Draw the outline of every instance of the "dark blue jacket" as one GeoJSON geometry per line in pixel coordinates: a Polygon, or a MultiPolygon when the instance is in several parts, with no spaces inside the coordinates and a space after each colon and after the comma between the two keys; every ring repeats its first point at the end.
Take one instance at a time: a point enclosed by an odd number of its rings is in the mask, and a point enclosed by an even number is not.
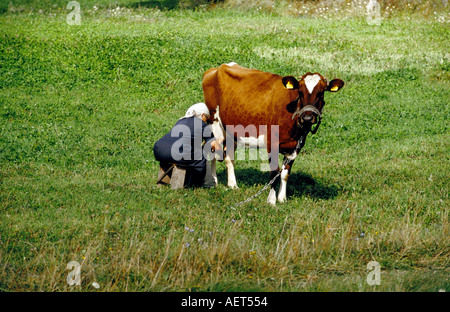
{"type": "Polygon", "coordinates": [[[198,117],[194,116],[178,120],[170,132],[165,135],[155,143],[153,151],[156,159],[161,162],[173,163],[191,168],[199,173],[203,173],[206,169],[206,162],[205,155],[209,153],[211,149],[210,145],[214,137],[210,127],[198,117]]]}

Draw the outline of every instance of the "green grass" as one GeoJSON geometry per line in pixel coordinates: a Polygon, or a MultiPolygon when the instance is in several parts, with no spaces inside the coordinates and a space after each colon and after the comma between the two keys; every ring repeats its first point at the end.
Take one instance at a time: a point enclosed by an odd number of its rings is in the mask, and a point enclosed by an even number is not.
{"type": "Polygon", "coordinates": [[[325,19],[318,17],[299,18],[256,12],[218,9],[209,11],[162,11],[155,9],[125,9],[114,15],[105,8],[83,13],[81,26],[68,26],[65,10],[38,12],[10,12],[0,15],[0,291],[93,291],[92,282],[99,282],[102,291],[424,291],[450,290],[449,275],[449,105],[449,24],[422,17],[384,19],[380,26],[369,26],[363,17],[325,19]],[[158,165],[151,152],[154,142],[167,132],[190,105],[203,100],[201,82],[203,71],[229,61],[282,75],[298,75],[317,70],[329,78],[342,78],[347,85],[338,94],[327,94],[322,127],[315,136],[310,136],[295,165],[288,186],[288,202],[273,207],[265,203],[267,192],[233,211],[230,206],[256,193],[268,180],[267,172],[259,172],[259,161],[236,161],[238,191],[227,189],[224,163],[218,164],[219,185],[216,189],[174,190],[155,187],[158,165]],[[81,263],[82,286],[69,286],[66,281],[69,261],[81,263]],[[367,285],[367,263],[374,260],[381,264],[381,286],[367,285]]]}

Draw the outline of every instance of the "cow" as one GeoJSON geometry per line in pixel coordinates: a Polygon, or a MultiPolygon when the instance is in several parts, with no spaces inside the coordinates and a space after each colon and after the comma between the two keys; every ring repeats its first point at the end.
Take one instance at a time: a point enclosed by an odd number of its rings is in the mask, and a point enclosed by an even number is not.
{"type": "MultiPolygon", "coordinates": [[[[228,186],[236,189],[237,185],[234,170],[234,149],[239,141],[248,146],[253,147],[265,145],[268,155],[271,182],[281,179],[278,197],[276,196],[275,183],[272,184],[267,200],[270,204],[275,205],[278,198],[279,203],[286,201],[286,195],[287,181],[294,161],[305,143],[306,137],[310,132],[314,134],[317,130],[321,122],[325,91],[336,92],[344,86],[344,82],[339,79],[328,80],[319,73],[307,73],[297,79],[292,76],[284,76],[243,67],[233,62],[208,70],[204,73],[202,85],[205,103],[210,111],[210,120],[213,133],[220,143],[224,143],[226,152],[224,159],[227,168],[228,186]],[[281,172],[279,167],[278,158],[280,152],[284,157],[281,172]]],[[[215,185],[217,181],[215,159],[212,159],[210,168],[207,173],[211,175],[215,185]]]]}

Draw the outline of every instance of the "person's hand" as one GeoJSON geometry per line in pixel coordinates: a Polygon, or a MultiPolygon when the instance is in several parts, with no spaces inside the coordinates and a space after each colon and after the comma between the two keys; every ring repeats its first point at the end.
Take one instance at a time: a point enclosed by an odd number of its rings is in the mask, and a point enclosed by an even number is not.
{"type": "Polygon", "coordinates": [[[211,142],[211,150],[212,152],[219,151],[221,150],[221,146],[218,141],[215,140],[211,142]]]}

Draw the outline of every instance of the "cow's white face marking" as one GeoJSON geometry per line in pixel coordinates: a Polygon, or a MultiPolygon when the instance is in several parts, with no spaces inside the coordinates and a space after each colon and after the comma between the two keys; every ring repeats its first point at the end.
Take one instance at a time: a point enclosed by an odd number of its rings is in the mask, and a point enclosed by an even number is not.
{"type": "Polygon", "coordinates": [[[237,65],[237,63],[235,62],[229,62],[231,63],[227,63],[226,65],[230,66],[237,65]]]}
{"type": "Polygon", "coordinates": [[[312,93],[314,89],[321,79],[319,75],[315,74],[313,75],[309,75],[304,78],[305,84],[310,94],[312,93]]]}

